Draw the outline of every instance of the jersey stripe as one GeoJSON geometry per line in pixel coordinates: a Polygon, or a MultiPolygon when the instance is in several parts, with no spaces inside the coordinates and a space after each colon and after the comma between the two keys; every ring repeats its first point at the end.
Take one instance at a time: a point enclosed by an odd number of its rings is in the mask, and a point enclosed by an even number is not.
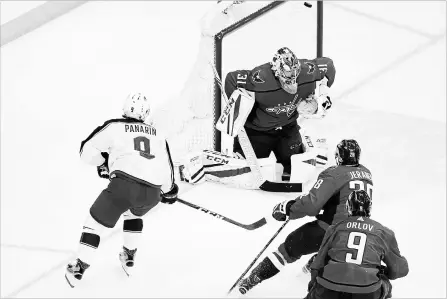
{"type": "Polygon", "coordinates": [[[171,170],[171,175],[172,187],[173,185],[175,183],[174,181],[174,168],[170,152],[169,146],[167,140],[166,143],[166,149],[167,153],[170,166],[171,170]]]}
{"type": "Polygon", "coordinates": [[[81,145],[79,153],[82,154],[82,151],[85,144],[94,137],[94,136],[102,131],[107,128],[107,126],[113,123],[144,123],[143,121],[135,120],[137,119],[125,118],[121,118],[119,119],[111,119],[107,121],[102,125],[97,127],[85,140],[81,142],[81,145]]]}

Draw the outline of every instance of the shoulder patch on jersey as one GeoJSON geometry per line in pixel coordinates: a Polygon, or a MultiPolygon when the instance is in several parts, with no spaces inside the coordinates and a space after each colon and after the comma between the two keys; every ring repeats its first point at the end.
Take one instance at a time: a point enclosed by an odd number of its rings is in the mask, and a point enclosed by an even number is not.
{"type": "Polygon", "coordinates": [[[258,70],[254,72],[252,76],[252,81],[255,83],[261,84],[266,82],[261,78],[260,74],[261,70],[258,70]]]}
{"type": "Polygon", "coordinates": [[[312,74],[315,70],[315,64],[314,64],[310,62],[306,62],[304,63],[308,66],[308,70],[307,74],[312,74]]]}

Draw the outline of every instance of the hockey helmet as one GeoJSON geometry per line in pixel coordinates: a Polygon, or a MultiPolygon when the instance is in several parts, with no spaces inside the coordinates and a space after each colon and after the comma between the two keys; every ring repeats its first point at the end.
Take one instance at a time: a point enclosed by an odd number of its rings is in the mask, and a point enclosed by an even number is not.
{"type": "Polygon", "coordinates": [[[123,111],[123,116],[129,118],[135,119],[143,121],[149,116],[150,112],[150,104],[148,98],[142,93],[136,92],[138,93],[130,93],[126,98],[124,102],[123,111]]]}
{"type": "Polygon", "coordinates": [[[337,145],[335,153],[335,158],[337,165],[358,165],[360,160],[360,157],[361,149],[359,145],[356,140],[350,139],[344,139],[337,145]]]}
{"type": "Polygon", "coordinates": [[[290,49],[286,47],[282,47],[276,52],[271,63],[272,67],[271,69],[275,72],[275,76],[279,78],[282,82],[288,85],[296,83],[298,76],[300,72],[301,65],[298,59],[294,53],[290,49]]]}
{"type": "Polygon", "coordinates": [[[348,198],[346,202],[346,209],[347,211],[349,216],[361,216],[370,217],[371,213],[372,202],[370,197],[368,195],[364,190],[353,190],[348,196],[348,198]]]}

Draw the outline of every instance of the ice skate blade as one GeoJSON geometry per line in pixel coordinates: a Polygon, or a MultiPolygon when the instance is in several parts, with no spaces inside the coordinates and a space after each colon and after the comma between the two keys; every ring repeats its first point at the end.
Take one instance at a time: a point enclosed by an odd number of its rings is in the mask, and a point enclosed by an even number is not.
{"type": "Polygon", "coordinates": [[[234,289],[233,291],[228,294],[227,294],[226,298],[245,298],[245,294],[241,294],[239,290],[240,289],[234,289]]]}
{"type": "Polygon", "coordinates": [[[125,273],[129,278],[130,276],[130,272],[128,267],[123,264],[122,263],[122,267],[125,273]]]}
{"type": "Polygon", "coordinates": [[[310,274],[312,272],[305,266],[302,267],[302,272],[306,274],[310,274]]]}
{"type": "Polygon", "coordinates": [[[65,276],[67,282],[71,288],[74,288],[76,284],[74,283],[75,279],[77,282],[77,279],[72,276],[72,277],[74,281],[70,281],[69,275],[68,277],[66,273],[65,276]]]}

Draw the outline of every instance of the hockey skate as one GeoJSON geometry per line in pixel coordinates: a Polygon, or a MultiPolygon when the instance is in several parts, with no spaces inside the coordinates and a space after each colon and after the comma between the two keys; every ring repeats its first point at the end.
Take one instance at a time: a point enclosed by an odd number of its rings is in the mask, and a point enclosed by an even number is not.
{"type": "Polygon", "coordinates": [[[244,295],[245,294],[251,289],[262,281],[261,280],[257,275],[250,275],[249,277],[242,279],[238,286],[239,292],[244,295]]]}
{"type": "Polygon", "coordinates": [[[84,272],[91,266],[86,263],[82,261],[78,258],[77,260],[67,265],[65,277],[70,287],[74,288],[78,282],[82,279],[84,272]]]}
{"type": "Polygon", "coordinates": [[[127,276],[130,276],[130,267],[131,269],[134,265],[134,262],[135,256],[137,249],[130,250],[123,246],[123,251],[119,253],[119,258],[121,262],[123,270],[124,270],[127,276]]]}
{"type": "Polygon", "coordinates": [[[302,271],[307,274],[310,274],[311,272],[311,265],[315,259],[317,255],[318,254],[314,254],[309,260],[306,264],[307,265],[303,266],[302,271]]]}

